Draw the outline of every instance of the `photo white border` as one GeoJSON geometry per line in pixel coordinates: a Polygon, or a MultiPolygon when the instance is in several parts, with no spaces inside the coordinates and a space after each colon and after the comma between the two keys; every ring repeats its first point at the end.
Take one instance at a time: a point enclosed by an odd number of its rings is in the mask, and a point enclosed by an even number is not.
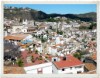
{"type": "Polygon", "coordinates": [[[1,23],[0,24],[1,25],[0,28],[0,40],[1,38],[0,43],[0,49],[1,47],[0,52],[0,58],[1,56],[0,63],[1,63],[0,66],[0,74],[2,78],[52,78],[50,77],[55,78],[100,78],[100,65],[99,61],[100,63],[100,57],[99,59],[100,55],[100,51],[99,53],[100,49],[99,50],[100,45],[99,45],[100,43],[100,35],[99,37],[100,33],[100,27],[98,27],[100,24],[100,2],[98,1],[93,0],[95,1],[88,1],[90,0],[86,1],[82,1],[78,0],[74,1],[70,0],[72,1],[67,1],[63,0],[65,1],[57,0],[59,1],[55,0],[55,1],[52,0],[48,1],[50,0],[45,1],[41,0],[43,1],[36,0],[38,1],[33,1],[29,0],[27,1],[23,0],[25,1],[21,0],[3,0],[5,1],[1,1],[0,8],[1,6],[0,13],[1,11],[0,15],[1,19],[0,20],[1,23]],[[2,41],[3,37],[3,5],[5,4],[97,4],[97,74],[3,74],[3,39],[2,41]]]}

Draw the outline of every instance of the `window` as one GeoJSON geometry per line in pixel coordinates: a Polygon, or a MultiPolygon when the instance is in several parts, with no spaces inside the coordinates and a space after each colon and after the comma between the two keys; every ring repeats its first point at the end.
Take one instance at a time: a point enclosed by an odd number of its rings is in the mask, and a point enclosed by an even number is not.
{"type": "Polygon", "coordinates": [[[38,68],[40,69],[37,69],[37,73],[40,74],[44,73],[42,72],[42,68],[38,68]]]}
{"type": "Polygon", "coordinates": [[[74,67],[77,68],[81,68],[83,66],[76,66],[78,67],[74,67]]]}
{"type": "Polygon", "coordinates": [[[72,69],[72,67],[69,68],[72,69]]]}
{"type": "Polygon", "coordinates": [[[62,70],[63,71],[65,71],[64,67],[62,70]]]}
{"type": "Polygon", "coordinates": [[[56,59],[53,60],[56,61],[56,59]]]}
{"type": "Polygon", "coordinates": [[[81,73],[81,71],[77,71],[77,73],[81,73]]]}
{"type": "Polygon", "coordinates": [[[25,30],[24,31],[25,33],[25,30]]]}

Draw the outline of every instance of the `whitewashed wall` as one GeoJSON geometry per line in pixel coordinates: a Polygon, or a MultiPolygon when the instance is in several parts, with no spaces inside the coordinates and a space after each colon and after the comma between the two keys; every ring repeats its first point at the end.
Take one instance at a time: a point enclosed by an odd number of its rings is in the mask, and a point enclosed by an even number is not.
{"type": "Polygon", "coordinates": [[[70,73],[77,74],[77,70],[78,71],[84,72],[84,68],[83,64],[81,68],[78,68],[72,67],[72,69],[68,68],[65,68],[65,70],[63,72],[62,69],[58,69],[54,66],[56,65],[53,65],[53,73],[70,73]]]}
{"type": "Polygon", "coordinates": [[[17,33],[16,29],[19,28],[21,31],[22,33],[22,30],[23,26],[12,26],[12,32],[10,33],[17,33]]]}
{"type": "Polygon", "coordinates": [[[55,55],[57,52],[57,48],[55,48],[49,47],[48,50],[49,50],[49,54],[55,55]]]}
{"type": "Polygon", "coordinates": [[[44,74],[48,73],[49,75],[49,73],[52,74],[52,63],[50,61],[49,63],[45,63],[36,65],[25,67],[24,68],[25,72],[28,74],[33,74],[31,73],[36,74],[38,74],[38,71],[36,70],[41,69],[42,69],[42,73],[44,74]]]}

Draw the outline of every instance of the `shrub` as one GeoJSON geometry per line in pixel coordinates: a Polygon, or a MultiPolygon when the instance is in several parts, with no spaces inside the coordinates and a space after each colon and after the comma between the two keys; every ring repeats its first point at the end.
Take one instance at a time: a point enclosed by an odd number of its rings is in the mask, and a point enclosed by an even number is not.
{"type": "Polygon", "coordinates": [[[38,50],[36,50],[35,53],[38,54],[38,50]]]}
{"type": "Polygon", "coordinates": [[[20,68],[21,67],[24,65],[22,59],[18,59],[17,64],[20,68]]]}

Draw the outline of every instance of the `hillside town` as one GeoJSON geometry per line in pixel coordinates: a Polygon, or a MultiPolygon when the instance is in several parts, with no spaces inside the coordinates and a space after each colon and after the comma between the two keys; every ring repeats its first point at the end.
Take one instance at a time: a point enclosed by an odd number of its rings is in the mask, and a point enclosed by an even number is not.
{"type": "MultiPolygon", "coordinates": [[[[75,19],[72,20],[65,17],[62,17],[58,16],[60,17],[55,17],[54,19],[59,21],[50,22],[52,21],[39,21],[35,20],[21,19],[17,18],[11,19],[4,18],[4,62],[4,73],[7,74],[51,74],[92,74],[96,74],[97,68],[97,35],[96,22],[87,22],[79,20],[75,20],[75,19]]],[[[23,9],[26,11],[29,11],[27,10],[23,9]]]]}

